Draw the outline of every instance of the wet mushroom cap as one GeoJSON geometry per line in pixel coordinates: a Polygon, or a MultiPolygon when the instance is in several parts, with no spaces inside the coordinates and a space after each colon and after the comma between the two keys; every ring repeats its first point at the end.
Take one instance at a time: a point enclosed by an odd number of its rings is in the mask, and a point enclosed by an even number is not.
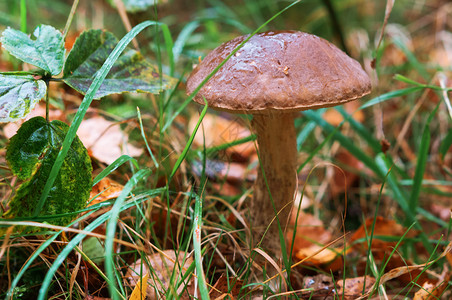
{"type": "MultiPolygon", "coordinates": [[[[267,111],[297,111],[337,105],[359,98],[371,92],[371,84],[369,78],[358,62],[348,56],[334,45],[323,39],[313,35],[296,31],[271,31],[256,34],[239,49],[200,90],[194,99],[197,103],[204,104],[203,96],[207,101],[209,106],[215,109],[233,112],[260,113],[267,111]]],[[[207,55],[191,74],[187,81],[187,93],[191,94],[196,88],[239,44],[249,36],[241,36],[219,46],[207,55]]]]}

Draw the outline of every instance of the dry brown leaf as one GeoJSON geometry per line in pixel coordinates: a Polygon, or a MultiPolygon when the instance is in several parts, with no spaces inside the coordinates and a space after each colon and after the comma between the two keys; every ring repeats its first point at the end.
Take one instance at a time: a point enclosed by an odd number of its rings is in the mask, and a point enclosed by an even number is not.
{"type": "Polygon", "coordinates": [[[441,277],[436,280],[432,281],[427,281],[423,284],[421,289],[420,289],[416,292],[414,297],[413,300],[431,300],[438,299],[442,294],[446,288],[448,286],[451,275],[448,271],[449,270],[445,270],[441,276],[441,277]]]}
{"type": "Polygon", "coordinates": [[[118,124],[109,121],[99,116],[98,116],[82,121],[77,133],[80,139],[88,150],[91,156],[106,164],[110,164],[112,163],[123,154],[126,154],[134,157],[139,156],[143,153],[143,149],[137,148],[129,144],[127,135],[123,133],[118,124]]]}
{"type": "MultiPolygon", "coordinates": [[[[34,117],[39,116],[46,117],[46,108],[44,103],[40,102],[23,120],[19,120],[15,122],[11,122],[6,124],[3,128],[3,133],[8,139],[15,135],[17,131],[24,122],[34,117]]],[[[60,110],[50,109],[49,112],[49,118],[52,120],[57,120],[66,121],[64,113],[60,110]]]]}
{"type": "MultiPolygon", "coordinates": [[[[177,294],[182,298],[189,295],[181,294],[185,286],[183,285],[176,287],[174,286],[182,277],[194,260],[184,252],[179,252],[177,256],[174,250],[166,250],[159,253],[147,256],[146,260],[140,259],[133,263],[131,265],[127,272],[126,277],[130,285],[134,287],[140,279],[140,274],[144,274],[149,273],[148,285],[146,292],[147,299],[165,299],[164,295],[172,283],[172,287],[177,288],[177,294]],[[172,276],[176,280],[170,282],[172,276]]],[[[190,276],[189,279],[185,281],[189,288],[194,289],[193,279],[190,276]]]]}
{"type": "Polygon", "coordinates": [[[375,278],[368,276],[360,276],[362,277],[348,278],[344,280],[339,280],[336,282],[337,290],[336,294],[340,297],[344,294],[344,300],[350,300],[355,299],[362,295],[364,286],[365,283],[365,293],[369,292],[372,285],[376,282],[375,278]]]}
{"type": "Polygon", "coordinates": [[[215,193],[216,193],[223,196],[232,197],[236,196],[242,193],[242,190],[238,187],[227,182],[223,182],[225,183],[212,183],[212,187],[215,191],[215,193]]]}
{"type": "MultiPolygon", "coordinates": [[[[330,231],[326,230],[322,221],[311,214],[305,213],[301,210],[298,217],[297,228],[296,233],[294,241],[293,248],[294,253],[296,253],[301,249],[309,247],[316,244],[326,244],[332,240],[332,234],[330,231]]],[[[290,245],[292,243],[293,233],[293,229],[288,229],[286,236],[287,241],[290,245]]],[[[294,209],[291,216],[290,225],[292,228],[295,224],[295,222],[297,215],[297,211],[294,209]]]]}
{"type": "MultiPolygon", "coordinates": [[[[297,229],[295,237],[293,240],[293,229],[287,230],[286,237],[287,242],[289,245],[293,243],[293,249],[294,257],[299,261],[304,260],[304,264],[312,265],[329,270],[336,271],[342,267],[342,258],[340,254],[342,250],[325,249],[318,253],[316,253],[324,247],[320,245],[328,244],[332,239],[332,233],[324,228],[323,222],[311,214],[300,211],[298,218],[297,229]]],[[[293,209],[291,217],[290,225],[295,227],[295,222],[297,215],[297,211],[293,209]]]]}
{"type": "Polygon", "coordinates": [[[448,253],[446,253],[446,258],[449,264],[449,266],[451,266],[452,268],[452,253],[450,252],[448,253]]]}
{"type": "Polygon", "coordinates": [[[209,293],[210,298],[217,300],[223,299],[229,296],[229,299],[234,299],[238,296],[243,285],[243,281],[233,277],[229,277],[229,280],[223,273],[216,282],[212,288],[209,293]]]}
{"type": "Polygon", "coordinates": [[[330,249],[326,248],[321,251],[322,252],[316,253],[324,247],[317,245],[312,245],[305,248],[300,249],[295,253],[295,257],[299,260],[304,260],[303,265],[313,265],[322,269],[334,272],[339,270],[343,268],[343,262],[341,254],[343,250],[341,249],[330,249]]]}
{"type": "MultiPolygon", "coordinates": [[[[344,104],[343,107],[348,114],[351,114],[353,119],[361,123],[363,122],[365,117],[364,114],[363,110],[358,110],[361,104],[359,101],[352,101],[344,104]]],[[[325,120],[329,123],[334,126],[338,126],[341,124],[344,119],[340,112],[339,113],[336,109],[330,108],[324,113],[323,118],[325,120]]]]}
{"type": "MultiPolygon", "coordinates": [[[[373,250],[383,250],[395,246],[397,242],[390,242],[381,240],[376,237],[378,236],[385,236],[400,237],[405,234],[406,230],[402,225],[398,224],[393,220],[389,220],[382,217],[378,216],[376,220],[373,235],[374,235],[371,246],[373,250]]],[[[359,229],[355,231],[351,238],[351,242],[361,239],[366,239],[366,231],[368,236],[370,236],[372,228],[373,218],[368,218],[365,223],[365,227],[362,225],[359,229]]],[[[354,249],[359,249],[363,251],[367,251],[367,240],[353,245],[354,249]]],[[[416,235],[415,231],[411,230],[411,231],[407,233],[406,237],[412,237],[416,235]]]]}
{"type": "Polygon", "coordinates": [[[120,194],[123,189],[123,185],[122,185],[115,181],[106,177],[105,177],[98,183],[93,187],[90,193],[90,199],[94,198],[97,194],[98,195],[94,200],[89,203],[89,206],[105,201],[119,197],[120,194]]]}
{"type": "Polygon", "coordinates": [[[339,162],[347,168],[334,168],[334,174],[330,183],[330,187],[331,197],[334,197],[347,191],[359,177],[357,172],[364,169],[364,164],[348,151],[342,149],[335,155],[335,160],[339,162]],[[356,172],[351,171],[356,169],[356,172]]]}
{"type": "MultiPolygon", "coordinates": [[[[438,260],[436,260],[424,264],[408,266],[399,267],[391,270],[382,275],[378,283],[380,286],[390,280],[394,279],[406,274],[410,274],[415,271],[419,272],[419,271],[427,268],[433,263],[438,260]]],[[[437,259],[441,258],[452,252],[452,243],[451,241],[443,252],[437,259]]],[[[427,280],[417,280],[416,282],[422,286],[427,280]]],[[[376,282],[370,290],[376,288],[376,282]]],[[[367,294],[364,296],[357,299],[364,299],[367,294]]],[[[412,275],[411,278],[415,279],[412,275]]]]}
{"type": "MultiPolygon", "coordinates": [[[[397,280],[401,285],[405,286],[415,281],[418,284],[422,285],[428,278],[426,272],[422,272],[422,270],[418,268],[415,268],[397,276],[397,280]]],[[[402,258],[399,254],[393,254],[389,259],[387,263],[386,270],[389,272],[395,269],[402,268],[410,266],[413,266],[413,262],[407,259],[402,258]]],[[[383,251],[373,251],[374,256],[375,260],[380,261],[387,260],[388,253],[383,251]]]]}
{"type": "Polygon", "coordinates": [[[448,222],[451,218],[452,208],[451,206],[445,206],[440,204],[434,203],[433,202],[430,206],[430,212],[437,216],[444,221],[448,222]]]}
{"type": "Polygon", "coordinates": [[[98,297],[98,296],[87,295],[84,299],[85,300],[111,300],[111,298],[98,297]]]}
{"type": "MultiPolygon", "coordinates": [[[[192,144],[196,147],[201,147],[205,144],[208,147],[213,147],[233,142],[239,139],[245,138],[251,135],[251,133],[244,124],[242,120],[238,118],[235,120],[228,120],[220,116],[209,114],[205,115],[192,144]]],[[[228,157],[232,157],[239,160],[249,160],[250,156],[256,153],[256,150],[253,142],[248,142],[227,148],[225,152],[228,157]]],[[[196,115],[189,120],[189,129],[191,133],[193,131],[199,119],[196,115]]]]}
{"type": "Polygon", "coordinates": [[[447,69],[451,64],[452,66],[452,54],[447,50],[443,47],[439,46],[432,49],[430,53],[430,61],[437,64],[443,68],[447,69]]]}

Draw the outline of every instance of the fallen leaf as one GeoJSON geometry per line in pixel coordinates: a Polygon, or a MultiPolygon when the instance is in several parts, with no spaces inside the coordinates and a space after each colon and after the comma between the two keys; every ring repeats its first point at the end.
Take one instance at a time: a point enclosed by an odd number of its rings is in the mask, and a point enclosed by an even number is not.
{"type": "Polygon", "coordinates": [[[413,300],[430,300],[439,299],[443,293],[445,289],[449,286],[449,281],[452,274],[446,268],[443,273],[438,279],[430,281],[426,281],[422,286],[415,294],[413,300]]]}
{"type": "MultiPolygon", "coordinates": [[[[323,222],[311,214],[300,211],[298,217],[297,228],[295,238],[293,238],[293,229],[287,229],[286,238],[288,245],[291,245],[293,240],[293,249],[294,257],[299,261],[304,260],[303,265],[313,265],[328,270],[336,271],[344,265],[340,254],[342,250],[335,250],[326,248],[319,252],[323,247],[322,245],[328,244],[332,239],[332,233],[324,228],[323,222]]],[[[297,215],[297,210],[294,209],[291,216],[290,225],[295,227],[295,222],[297,215]]]]}
{"type": "Polygon", "coordinates": [[[443,68],[448,68],[451,64],[452,66],[452,55],[450,52],[450,50],[446,50],[444,46],[437,46],[439,47],[434,47],[430,53],[430,62],[435,63],[443,68]]]}
{"type": "Polygon", "coordinates": [[[148,284],[147,279],[148,281],[149,275],[147,272],[143,277],[138,280],[132,293],[129,298],[129,300],[141,300],[145,299],[146,295],[146,292],[148,284]]]}
{"type": "MultiPolygon", "coordinates": [[[[396,245],[397,241],[385,241],[378,237],[379,236],[400,237],[404,235],[407,229],[393,220],[389,220],[382,217],[378,216],[376,220],[373,235],[372,244],[371,246],[372,250],[383,250],[391,248],[396,245]]],[[[354,248],[363,251],[367,251],[368,247],[367,248],[366,234],[367,232],[367,240],[371,234],[373,218],[368,218],[365,223],[365,228],[363,225],[352,235],[351,240],[354,248]],[[361,239],[365,240],[358,243],[353,243],[354,242],[361,239]]],[[[416,231],[412,230],[405,236],[407,238],[416,236],[416,231]]]]}
{"type": "MultiPolygon", "coordinates": [[[[204,144],[208,148],[209,148],[233,142],[240,139],[245,138],[251,135],[251,132],[243,124],[242,119],[238,118],[235,120],[229,120],[217,115],[206,114],[204,117],[193,142],[194,147],[203,147],[204,144]]],[[[225,150],[226,156],[234,158],[241,161],[249,160],[250,156],[257,152],[253,142],[248,142],[230,147],[225,150]]],[[[196,115],[190,119],[189,124],[190,133],[194,130],[194,129],[199,119],[196,115]]]]}
{"type": "Polygon", "coordinates": [[[342,280],[337,280],[336,284],[337,288],[336,294],[340,297],[345,296],[339,299],[348,300],[352,300],[357,298],[363,294],[363,289],[366,294],[375,282],[376,282],[375,278],[368,276],[360,276],[362,277],[349,278],[342,280]]]}
{"type": "MultiPolygon", "coordinates": [[[[361,104],[359,101],[352,101],[344,104],[343,107],[348,114],[352,115],[352,118],[356,121],[360,123],[364,122],[365,116],[363,110],[359,110],[359,108],[361,104]]],[[[324,114],[322,118],[332,125],[337,127],[338,126],[342,123],[344,119],[341,113],[337,110],[333,108],[329,108],[324,114]]]]}
{"type": "MultiPolygon", "coordinates": [[[[418,265],[405,266],[392,269],[381,276],[379,281],[378,284],[381,285],[385,283],[390,280],[394,279],[398,277],[409,273],[411,278],[416,278],[411,275],[412,271],[421,271],[429,267],[432,263],[452,252],[452,242],[450,242],[446,248],[440,256],[435,260],[424,264],[418,265]]],[[[416,283],[422,285],[426,282],[425,280],[421,282],[419,281],[421,280],[416,280],[416,283]]],[[[376,284],[377,283],[375,283],[370,290],[373,290],[376,284]]]]}
{"type": "Polygon", "coordinates": [[[349,190],[349,189],[359,178],[358,172],[364,169],[364,164],[348,151],[341,149],[335,156],[335,160],[345,167],[338,168],[334,168],[333,171],[334,173],[331,181],[329,186],[331,195],[332,198],[349,190]]]}
{"type": "Polygon", "coordinates": [[[165,299],[164,295],[165,295],[171,284],[173,288],[177,291],[177,296],[188,299],[187,290],[182,294],[185,286],[194,289],[193,279],[190,275],[180,286],[175,286],[181,279],[187,271],[189,267],[193,262],[192,258],[187,256],[185,252],[180,251],[176,256],[175,250],[165,250],[160,253],[157,253],[147,256],[145,260],[139,259],[131,265],[127,272],[126,277],[130,285],[135,287],[141,276],[139,275],[149,273],[148,286],[146,290],[146,296],[150,299],[165,299]]]}
{"type": "Polygon", "coordinates": [[[115,181],[106,177],[105,177],[93,187],[90,193],[90,199],[94,199],[88,205],[89,206],[102,202],[119,197],[120,194],[123,189],[122,185],[115,181]],[[95,199],[92,198],[96,197],[95,199]]]}
{"type": "Polygon", "coordinates": [[[213,181],[212,186],[212,187],[215,192],[216,193],[223,196],[229,197],[233,197],[241,194],[242,192],[242,190],[238,187],[227,182],[221,183],[214,183],[213,181]]]}
{"type": "Polygon", "coordinates": [[[304,248],[298,250],[295,254],[295,256],[298,260],[303,261],[303,265],[309,265],[321,268],[321,269],[333,272],[337,271],[343,268],[343,262],[341,254],[342,249],[332,249],[326,248],[319,252],[323,247],[318,245],[311,245],[311,246],[304,248]]]}
{"type": "Polygon", "coordinates": [[[210,298],[218,300],[223,299],[229,297],[228,299],[233,299],[237,298],[243,285],[243,281],[236,278],[232,277],[227,278],[223,273],[209,292],[210,298]]]}
{"type": "MultiPolygon", "coordinates": [[[[332,233],[324,228],[324,225],[322,221],[311,214],[305,213],[301,210],[298,216],[297,228],[295,238],[293,244],[293,250],[295,254],[301,249],[309,247],[313,245],[324,244],[329,243],[332,239],[332,233]]],[[[287,241],[290,245],[292,243],[293,235],[293,229],[288,229],[286,236],[287,241]]],[[[297,215],[297,210],[293,209],[291,217],[290,224],[292,227],[295,226],[295,222],[297,215]]]]}
{"type": "MultiPolygon", "coordinates": [[[[3,132],[5,136],[9,139],[16,134],[17,131],[24,122],[34,117],[39,116],[46,117],[46,108],[44,103],[40,102],[27,116],[27,117],[21,120],[14,122],[7,123],[3,128],[3,132]]],[[[60,120],[64,122],[67,121],[64,114],[61,110],[51,109],[49,111],[49,120],[60,120]]]]}
{"type": "Polygon", "coordinates": [[[111,300],[111,298],[100,297],[96,296],[88,295],[83,299],[86,300],[111,300]]]}
{"type": "Polygon", "coordinates": [[[99,116],[98,116],[82,121],[77,133],[85,146],[88,150],[91,156],[106,164],[110,164],[123,154],[126,154],[134,157],[139,156],[143,153],[143,149],[137,148],[129,144],[127,135],[123,133],[118,124],[109,121],[99,116]]]}
{"type": "Polygon", "coordinates": [[[451,218],[452,207],[450,206],[446,206],[439,204],[435,203],[431,203],[430,208],[430,212],[437,216],[444,221],[448,222],[451,218]]]}

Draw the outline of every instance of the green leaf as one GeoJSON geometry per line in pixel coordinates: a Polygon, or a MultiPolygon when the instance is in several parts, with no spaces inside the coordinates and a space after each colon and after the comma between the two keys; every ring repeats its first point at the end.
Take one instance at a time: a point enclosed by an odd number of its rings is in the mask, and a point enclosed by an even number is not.
{"type": "MultiPolygon", "coordinates": [[[[115,93],[130,92],[141,92],[158,93],[174,85],[176,81],[175,79],[158,73],[158,68],[145,59],[140,53],[134,50],[129,50],[118,58],[95,95],[96,99],[115,93]]],[[[118,43],[117,39],[112,33],[99,30],[90,30],[82,33],[76,41],[73,48],[69,54],[64,69],[64,75],[63,80],[69,85],[81,93],[85,94],[102,65],[118,43]]]]}
{"type": "MultiPolygon", "coordinates": [[[[18,131],[16,135],[12,137],[7,148],[6,158],[14,174],[25,181],[19,187],[9,204],[10,208],[5,217],[31,217],[40,198],[51,169],[57,156],[69,128],[65,123],[57,120],[48,123],[43,117],[35,117],[24,123],[18,131]]],[[[41,214],[50,215],[70,213],[85,208],[92,185],[92,169],[91,162],[86,149],[78,138],[76,137],[70,147],[67,155],[53,185],[41,214]]],[[[51,224],[65,225],[73,219],[71,215],[48,220],[51,224]]]]}
{"type": "Polygon", "coordinates": [[[12,122],[25,117],[35,106],[40,99],[43,98],[46,92],[46,83],[42,80],[35,80],[32,75],[18,75],[0,74],[0,122],[12,122]]]}
{"type": "Polygon", "coordinates": [[[3,33],[0,41],[5,49],[12,55],[19,59],[42,69],[48,72],[52,75],[57,75],[61,72],[63,67],[65,52],[63,34],[51,26],[47,25],[40,25],[33,31],[34,40],[24,33],[15,29],[7,28],[3,33]]]}

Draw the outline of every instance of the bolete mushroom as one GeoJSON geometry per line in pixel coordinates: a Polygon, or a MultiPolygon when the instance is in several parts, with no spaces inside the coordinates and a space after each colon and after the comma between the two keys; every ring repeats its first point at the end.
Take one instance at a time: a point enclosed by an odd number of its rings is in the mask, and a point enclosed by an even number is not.
{"type": "MultiPolygon", "coordinates": [[[[260,162],[260,166],[252,200],[249,208],[254,237],[258,242],[266,228],[277,214],[282,228],[286,224],[292,205],[297,183],[297,154],[296,133],[294,125],[294,114],[298,111],[339,105],[370,93],[371,84],[368,76],[360,64],[328,41],[313,35],[296,31],[269,31],[252,36],[207,82],[193,99],[197,102],[204,105],[204,97],[211,108],[232,113],[253,114],[252,128],[257,135],[260,162]]],[[[219,46],[207,55],[204,59],[193,71],[187,81],[187,93],[191,94],[201,83],[234,49],[249,36],[240,36],[219,46]]],[[[278,227],[275,220],[267,231],[262,247],[276,254],[282,254],[278,227]]]]}

